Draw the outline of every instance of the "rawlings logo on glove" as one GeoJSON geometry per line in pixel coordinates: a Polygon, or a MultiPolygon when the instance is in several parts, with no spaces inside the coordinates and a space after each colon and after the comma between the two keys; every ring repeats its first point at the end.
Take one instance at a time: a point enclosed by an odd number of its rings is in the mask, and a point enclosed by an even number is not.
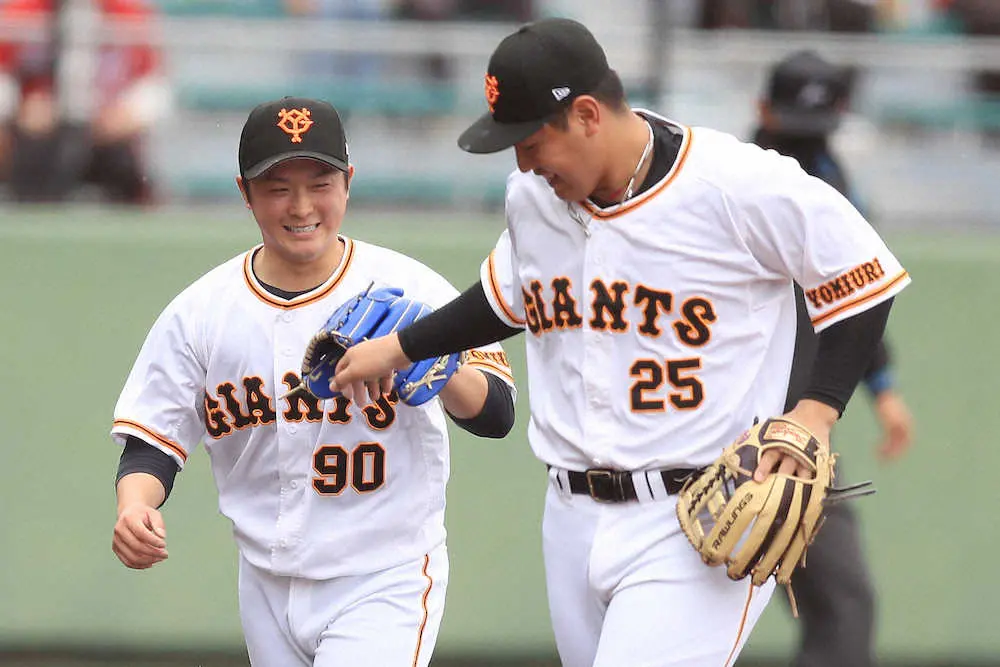
{"type": "Polygon", "coordinates": [[[465,361],[466,357],[465,353],[461,353],[423,360],[413,364],[406,370],[397,372],[394,382],[394,386],[401,400],[408,405],[420,405],[435,397],[451,377],[461,366],[465,361]]]}
{"type": "MultiPolygon", "coordinates": [[[[374,289],[370,287],[346,302],[336,309],[321,329],[311,339],[304,354],[301,370],[302,383],[285,396],[305,390],[320,399],[331,398],[340,394],[330,390],[330,383],[334,376],[337,364],[349,348],[359,342],[386,335],[404,327],[431,312],[430,306],[403,296],[403,290],[394,287],[374,289]]],[[[434,398],[461,365],[465,355],[454,354],[417,362],[395,374],[393,385],[402,402],[413,406],[420,405],[434,398]]]]}
{"type": "Polygon", "coordinates": [[[822,524],[824,505],[875,492],[869,481],[845,488],[832,487],[836,457],[805,428],[787,418],[772,418],[754,426],[723,451],[718,459],[688,480],[680,492],[676,510],[681,529],[708,565],[727,565],[727,575],[735,581],[751,575],[754,585],[762,585],[771,576],[788,589],[793,612],[798,615],[790,587],[791,575],[797,567],[805,564],[805,553],[822,524]],[[803,463],[813,474],[812,478],[773,473],[763,482],[754,482],[753,475],[763,453],[771,449],[777,449],[803,463]]]}

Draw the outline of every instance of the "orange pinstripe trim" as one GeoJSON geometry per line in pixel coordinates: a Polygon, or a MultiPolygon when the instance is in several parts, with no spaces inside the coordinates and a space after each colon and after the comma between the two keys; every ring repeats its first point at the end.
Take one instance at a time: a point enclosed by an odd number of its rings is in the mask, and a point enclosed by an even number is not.
{"type": "Polygon", "coordinates": [[[605,220],[614,218],[636,209],[650,201],[669,186],[681,172],[689,154],[693,138],[690,128],[685,126],[683,129],[685,134],[684,145],[673,171],[659,185],[637,197],[619,205],[610,211],[604,211],[588,200],[583,200],[582,204],[594,217],[605,220]]]}
{"type": "Polygon", "coordinates": [[[355,246],[351,239],[342,236],[345,242],[345,254],[329,285],[301,300],[285,301],[274,296],[260,288],[254,277],[251,264],[256,248],[246,254],[244,262],[244,277],[246,285],[257,298],[269,305],[285,310],[292,310],[315,302],[325,297],[339,284],[346,273],[353,258],[355,246]]]}
{"type": "Polygon", "coordinates": [[[186,451],[179,445],[159,434],[142,424],[131,420],[123,419],[116,419],[113,423],[114,426],[119,426],[126,427],[137,430],[148,436],[153,440],[174,452],[180,457],[182,461],[186,461],[187,455],[186,451]]]}
{"type": "Polygon", "coordinates": [[[433,578],[428,574],[429,558],[429,554],[425,554],[424,563],[422,573],[429,583],[423,594],[422,599],[423,617],[419,629],[416,649],[412,665],[417,667],[422,646],[423,636],[429,616],[428,603],[429,595],[433,586],[433,578]]]}
{"type": "Polygon", "coordinates": [[[815,326],[846,310],[871,300],[880,296],[891,289],[898,283],[908,277],[908,273],[904,270],[887,284],[874,292],[859,297],[847,303],[842,304],[833,310],[818,316],[812,320],[812,324],[815,326]]]}
{"type": "Polygon", "coordinates": [[[466,364],[467,366],[483,368],[493,372],[512,383],[514,382],[514,378],[510,369],[499,365],[484,361],[471,361],[466,364]]]}
{"type": "Polygon", "coordinates": [[[517,317],[514,313],[512,308],[508,305],[504,299],[497,280],[494,261],[495,249],[490,254],[488,258],[488,270],[491,290],[504,313],[510,320],[520,325],[525,324],[525,320],[517,317]]]}
{"type": "Polygon", "coordinates": [[[730,653],[725,662],[723,667],[728,667],[736,652],[743,634],[745,628],[749,610],[753,595],[754,587],[751,581],[747,598],[738,629],[737,636],[730,653]]]}

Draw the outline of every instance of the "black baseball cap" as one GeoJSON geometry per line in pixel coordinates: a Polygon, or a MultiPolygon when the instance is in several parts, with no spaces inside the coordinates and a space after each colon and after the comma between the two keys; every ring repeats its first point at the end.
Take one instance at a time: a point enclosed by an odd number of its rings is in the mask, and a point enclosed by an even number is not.
{"type": "Polygon", "coordinates": [[[463,132],[457,143],[463,150],[473,153],[494,153],[510,147],[537,131],[555,114],[576,97],[593,91],[610,70],[604,51],[588,29],[576,21],[560,18],[550,18],[527,24],[502,40],[491,56],[485,78],[485,92],[489,111],[463,132]]]}
{"type": "Polygon", "coordinates": [[[780,131],[787,134],[812,135],[824,135],[836,129],[840,122],[843,105],[846,99],[849,70],[830,63],[814,52],[809,50],[792,53],[774,66],[770,74],[767,89],[767,101],[780,131]]]}
{"type": "Polygon", "coordinates": [[[260,104],[251,111],[242,130],[239,147],[239,164],[241,175],[246,179],[253,179],[279,163],[292,158],[309,158],[322,162],[342,171],[348,172],[349,159],[348,148],[341,118],[335,108],[326,101],[296,97],[285,97],[281,99],[260,104]]]}

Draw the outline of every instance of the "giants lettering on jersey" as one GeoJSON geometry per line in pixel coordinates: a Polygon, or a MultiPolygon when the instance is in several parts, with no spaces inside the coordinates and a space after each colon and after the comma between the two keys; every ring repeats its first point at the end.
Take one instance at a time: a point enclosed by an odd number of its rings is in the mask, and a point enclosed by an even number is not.
{"type": "MultiPolygon", "coordinates": [[[[674,315],[675,294],[640,284],[633,288],[624,280],[615,280],[608,284],[599,279],[591,281],[589,308],[585,319],[569,278],[562,276],[550,280],[551,299],[547,295],[541,281],[535,280],[521,287],[527,327],[536,337],[554,330],[564,330],[588,326],[593,330],[626,333],[634,321],[638,323],[637,330],[642,336],[657,337],[664,333],[664,328],[672,329],[678,340],[688,346],[697,348],[705,345],[711,339],[711,326],[717,318],[712,302],[702,296],[689,297],[682,302],[672,322],[662,322],[660,315],[674,315]],[[629,302],[635,309],[634,317],[626,316],[629,302]]],[[[675,409],[688,410],[700,407],[705,395],[704,386],[696,374],[702,368],[700,355],[673,359],[636,359],[629,368],[629,375],[634,379],[629,391],[630,408],[637,413],[663,412],[667,407],[667,400],[675,409]],[[673,390],[664,394],[660,391],[668,382],[673,390]]]]}
{"type": "MultiPolygon", "coordinates": [[[[547,297],[541,281],[534,280],[521,288],[525,307],[526,322],[530,331],[537,336],[557,329],[562,330],[582,327],[584,323],[595,330],[623,333],[628,331],[631,322],[638,322],[638,331],[643,335],[654,337],[662,334],[660,315],[672,315],[674,307],[674,295],[671,291],[658,290],[639,283],[633,290],[626,281],[615,280],[609,285],[598,278],[591,283],[588,315],[585,321],[569,277],[557,277],[550,280],[551,298],[547,297]],[[626,317],[626,306],[629,301],[637,311],[635,318],[626,317]]],[[[711,324],[716,321],[715,308],[705,296],[694,296],[684,300],[678,309],[677,317],[669,326],[681,342],[693,347],[704,346],[711,338],[711,324]]]]}
{"type": "MultiPolygon", "coordinates": [[[[262,378],[255,377],[243,377],[239,383],[231,382],[220,383],[215,390],[216,396],[205,393],[204,398],[206,431],[214,439],[221,439],[236,430],[273,423],[276,418],[274,399],[264,391],[262,378]],[[236,390],[237,383],[243,388],[242,392],[236,390]],[[239,397],[241,393],[246,397],[241,401],[239,397]]],[[[285,399],[286,405],[282,415],[286,422],[321,422],[324,418],[331,423],[345,424],[353,420],[350,411],[351,401],[341,395],[330,400],[326,411],[320,405],[320,400],[313,396],[299,394],[285,399]]],[[[383,430],[391,426],[396,418],[395,404],[399,401],[394,390],[389,396],[381,396],[378,401],[363,408],[362,413],[369,427],[374,430],[383,430]]],[[[289,389],[299,386],[300,378],[295,372],[287,372],[282,379],[289,389]]]]}

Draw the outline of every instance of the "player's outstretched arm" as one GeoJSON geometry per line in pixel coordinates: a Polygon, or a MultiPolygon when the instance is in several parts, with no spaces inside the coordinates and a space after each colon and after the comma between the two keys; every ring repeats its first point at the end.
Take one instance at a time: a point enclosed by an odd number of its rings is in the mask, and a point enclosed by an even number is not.
{"type": "Polygon", "coordinates": [[[117,483],[118,514],[113,533],[112,550],[122,563],[132,569],[146,569],[167,558],[165,523],[161,514],[156,508],[165,500],[166,492],[162,482],[156,477],[147,473],[138,472],[124,475],[117,483]]]}

